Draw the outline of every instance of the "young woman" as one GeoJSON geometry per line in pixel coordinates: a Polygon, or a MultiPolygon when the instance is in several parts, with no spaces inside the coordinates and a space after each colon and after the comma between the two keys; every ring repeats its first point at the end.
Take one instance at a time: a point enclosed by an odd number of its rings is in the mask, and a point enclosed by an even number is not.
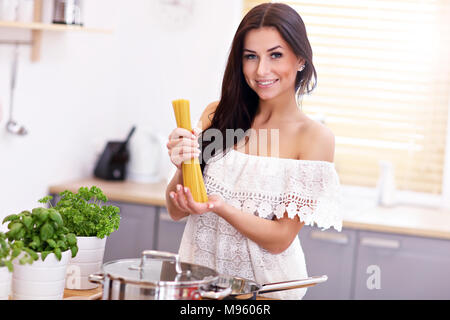
{"type": "MultiPolygon", "coordinates": [[[[167,145],[171,159],[178,169],[166,190],[168,212],[174,220],[189,216],[179,250],[181,260],[210,267],[224,274],[250,279],[262,284],[267,283],[308,278],[304,256],[298,237],[302,225],[315,225],[324,229],[332,226],[340,232],[342,223],[338,208],[340,189],[339,180],[333,164],[335,142],[333,133],[326,127],[306,116],[298,105],[303,94],[311,92],[315,86],[316,72],[312,62],[312,52],[303,21],[296,11],[287,5],[276,3],[267,3],[255,7],[243,18],[234,37],[224,76],[220,101],[212,103],[204,110],[198,125],[201,130],[190,131],[178,128],[172,131],[167,145]],[[195,203],[190,190],[182,186],[181,163],[199,155],[208,198],[208,203],[195,203]],[[224,142],[208,156],[206,151],[213,143],[217,144],[219,134],[224,142]],[[246,133],[227,139],[230,129],[246,133]],[[214,132],[215,142],[210,137],[207,132],[214,132]]],[[[267,294],[271,297],[285,299],[301,299],[307,291],[303,288],[267,294]]]]}

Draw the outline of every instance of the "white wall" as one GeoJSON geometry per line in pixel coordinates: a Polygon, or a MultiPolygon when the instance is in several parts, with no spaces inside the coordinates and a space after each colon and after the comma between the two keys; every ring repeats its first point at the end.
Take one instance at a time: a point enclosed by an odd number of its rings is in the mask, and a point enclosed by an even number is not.
{"type": "MultiPolygon", "coordinates": [[[[193,14],[183,26],[167,25],[168,18],[157,13],[154,1],[142,0],[121,1],[115,0],[85,0],[85,26],[90,27],[104,27],[114,29],[114,33],[110,35],[70,32],[43,32],[41,61],[34,63],[29,62],[29,47],[21,47],[18,80],[16,92],[14,117],[30,131],[26,137],[18,137],[7,133],[5,129],[8,116],[10,66],[13,50],[11,46],[0,45],[0,102],[3,106],[3,116],[0,122],[0,217],[38,206],[37,200],[46,194],[49,185],[91,175],[97,154],[107,140],[123,140],[133,124],[151,126],[155,131],[168,135],[175,125],[171,101],[178,98],[191,99],[191,114],[194,124],[208,103],[219,98],[221,81],[231,41],[241,17],[241,0],[194,0],[193,14]]],[[[29,31],[0,28],[0,39],[29,39],[29,31]]]]}

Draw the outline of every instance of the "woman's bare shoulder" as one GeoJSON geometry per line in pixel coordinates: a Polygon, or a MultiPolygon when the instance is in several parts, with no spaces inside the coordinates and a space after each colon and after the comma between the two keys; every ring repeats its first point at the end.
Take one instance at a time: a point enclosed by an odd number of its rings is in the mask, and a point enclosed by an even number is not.
{"type": "Polygon", "coordinates": [[[211,124],[215,111],[219,103],[219,101],[214,101],[206,106],[206,107],[202,113],[198,125],[197,123],[197,127],[202,129],[203,130],[207,129],[211,124]]]}
{"type": "Polygon", "coordinates": [[[307,141],[307,145],[303,147],[301,154],[301,159],[310,160],[315,160],[332,162],[334,161],[335,141],[335,136],[331,129],[319,122],[310,118],[306,126],[306,130],[301,130],[300,135],[302,135],[302,140],[307,141]]]}

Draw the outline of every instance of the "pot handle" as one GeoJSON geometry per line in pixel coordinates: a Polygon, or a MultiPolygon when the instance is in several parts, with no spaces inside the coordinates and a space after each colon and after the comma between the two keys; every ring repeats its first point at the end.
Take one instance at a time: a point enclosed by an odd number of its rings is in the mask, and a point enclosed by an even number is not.
{"type": "Polygon", "coordinates": [[[144,268],[147,258],[154,259],[158,259],[171,261],[175,262],[175,267],[177,274],[181,274],[183,273],[180,260],[178,254],[173,254],[175,253],[161,251],[151,250],[143,250],[142,253],[140,268],[144,268]]]}
{"type": "Polygon", "coordinates": [[[258,290],[258,294],[260,294],[280,291],[294,289],[307,287],[316,285],[316,284],[324,282],[328,279],[326,275],[321,276],[315,276],[300,280],[285,281],[283,282],[265,284],[258,290]]]}
{"type": "Polygon", "coordinates": [[[88,277],[89,282],[102,284],[104,280],[104,274],[102,273],[93,273],[95,274],[90,274],[88,277]]]}
{"type": "Polygon", "coordinates": [[[228,296],[232,293],[232,288],[230,287],[228,287],[223,290],[217,292],[215,291],[204,291],[201,289],[199,289],[199,292],[202,298],[204,298],[220,300],[228,296]]]}

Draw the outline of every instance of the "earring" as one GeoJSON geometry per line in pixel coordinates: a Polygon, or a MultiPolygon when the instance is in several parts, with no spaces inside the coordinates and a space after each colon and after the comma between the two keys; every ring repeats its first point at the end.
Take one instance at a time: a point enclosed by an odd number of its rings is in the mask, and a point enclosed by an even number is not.
{"type": "Polygon", "coordinates": [[[298,70],[298,72],[300,72],[304,70],[305,66],[305,64],[301,66],[298,70]]]}

